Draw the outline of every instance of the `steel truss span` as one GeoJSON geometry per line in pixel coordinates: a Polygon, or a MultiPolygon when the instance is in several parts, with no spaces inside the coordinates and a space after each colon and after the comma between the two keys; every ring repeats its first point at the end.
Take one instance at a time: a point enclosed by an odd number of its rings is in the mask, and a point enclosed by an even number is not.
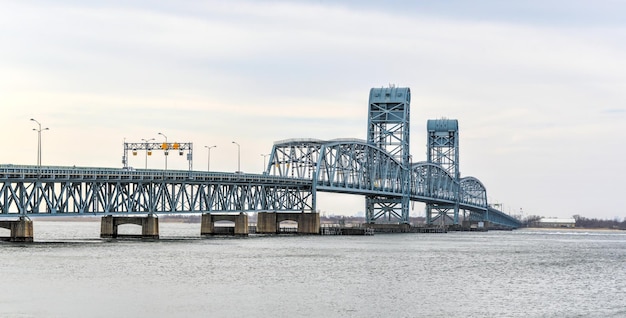
{"type": "Polygon", "coordinates": [[[458,182],[442,167],[436,163],[420,162],[411,165],[410,173],[406,173],[401,164],[387,153],[360,140],[353,139],[325,141],[308,139],[279,142],[274,145],[266,172],[262,175],[152,170],[133,170],[97,168],[51,167],[0,165],[0,216],[12,216],[35,215],[42,216],[67,215],[163,214],[199,213],[213,211],[230,212],[253,211],[291,211],[296,212],[315,211],[315,196],[318,191],[358,194],[384,198],[381,202],[386,202],[391,198],[401,198],[405,190],[403,185],[409,185],[410,200],[445,205],[458,201],[461,208],[471,212],[470,220],[485,221],[511,227],[519,226],[518,221],[504,213],[488,207],[485,187],[476,178],[467,177],[458,182]]]}
{"type": "Polygon", "coordinates": [[[231,212],[254,211],[291,211],[295,212],[316,211],[316,195],[318,191],[364,195],[367,223],[409,223],[409,201],[426,202],[426,218],[429,225],[438,217],[444,223],[449,221],[451,212],[453,225],[459,224],[459,211],[469,212],[470,221],[484,221],[511,228],[520,227],[520,221],[488,206],[485,186],[475,177],[460,177],[459,166],[458,120],[428,120],[428,144],[427,161],[413,163],[409,152],[410,104],[410,88],[391,87],[371,89],[368,107],[368,127],[367,140],[353,139],[336,139],[332,140],[302,139],[283,140],[275,143],[263,175],[235,173],[192,172],[192,143],[160,143],[124,143],[123,169],[25,166],[0,165],[0,216],[116,214],[202,213],[212,211],[231,212]],[[186,153],[190,171],[134,169],[127,166],[128,152],[145,151],[146,158],[152,151],[161,149],[166,156],[172,150],[178,150],[179,155],[186,153]]]}
{"type": "Polygon", "coordinates": [[[135,170],[87,168],[18,166],[0,166],[0,215],[9,216],[32,215],[85,215],[104,214],[197,213],[213,211],[229,212],[252,211],[288,211],[301,212],[313,210],[311,189],[312,183],[308,180],[261,175],[150,170],[135,170]]]}
{"type": "Polygon", "coordinates": [[[265,174],[281,177],[312,180],[313,191],[348,193],[400,199],[403,195],[405,185],[409,185],[410,200],[441,205],[454,205],[457,201],[461,209],[470,211],[474,217],[510,227],[519,227],[518,221],[488,206],[486,190],[482,183],[474,177],[466,177],[457,182],[447,169],[436,163],[423,162],[413,163],[408,174],[400,163],[388,153],[361,140],[355,139],[340,139],[327,141],[312,139],[293,139],[275,142],[265,174]]]}

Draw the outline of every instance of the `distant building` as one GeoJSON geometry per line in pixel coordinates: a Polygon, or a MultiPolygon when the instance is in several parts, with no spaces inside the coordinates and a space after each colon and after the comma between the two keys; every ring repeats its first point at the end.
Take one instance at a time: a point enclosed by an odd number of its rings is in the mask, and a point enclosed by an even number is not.
{"type": "Polygon", "coordinates": [[[536,222],[535,225],[536,227],[549,228],[574,228],[577,221],[573,218],[542,218],[536,222]]]}

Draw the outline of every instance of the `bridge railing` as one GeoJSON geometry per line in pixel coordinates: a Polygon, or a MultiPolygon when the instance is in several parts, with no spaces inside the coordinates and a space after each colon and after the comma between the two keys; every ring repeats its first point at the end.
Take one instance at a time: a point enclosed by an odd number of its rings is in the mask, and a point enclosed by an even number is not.
{"type": "MultiPolygon", "coordinates": [[[[218,209],[238,211],[244,206],[249,206],[256,210],[277,208],[300,209],[313,206],[306,202],[311,199],[303,191],[310,191],[313,183],[313,176],[317,175],[318,186],[325,191],[347,192],[365,194],[378,194],[401,197],[403,180],[406,175],[400,164],[378,149],[359,142],[346,144],[340,141],[327,145],[310,145],[292,162],[283,159],[281,164],[285,167],[295,163],[298,174],[279,175],[144,169],[132,169],[44,166],[0,165],[0,178],[6,202],[0,213],[8,213],[11,206],[18,206],[16,211],[38,210],[40,206],[50,212],[69,211],[68,205],[74,206],[73,211],[80,213],[88,211],[90,206],[97,206],[97,211],[104,212],[110,210],[109,206],[122,206],[120,200],[133,200],[134,207],[130,205],[124,208],[126,212],[137,210],[146,211],[154,210],[158,202],[162,201],[160,209],[170,212],[196,212],[204,210],[218,209]],[[110,198],[106,188],[95,183],[144,183],[157,185],[158,192],[141,192],[156,199],[148,202],[139,195],[132,196],[129,189],[122,185],[114,187],[114,194],[118,198],[110,198]],[[205,201],[201,197],[185,199],[188,195],[185,184],[215,184],[213,188],[202,187],[190,192],[202,191],[212,195],[211,200],[220,196],[227,197],[223,202],[205,201]],[[61,183],[94,182],[89,194],[61,183]],[[33,193],[23,207],[16,196],[22,188],[33,193]],[[281,198],[274,205],[266,203],[270,196],[281,198]],[[300,198],[289,195],[289,188],[298,190],[300,198]],[[72,193],[72,198],[59,196],[61,192],[72,193]],[[273,193],[266,198],[262,197],[267,190],[273,193]],[[160,184],[182,185],[168,188],[160,184]],[[9,185],[21,181],[25,186],[9,185]],[[36,185],[37,180],[48,185],[36,185]],[[90,196],[79,200],[82,195],[90,196]],[[302,175],[312,175],[308,179],[302,175]],[[243,185],[234,188],[230,185],[243,185]]],[[[462,208],[480,212],[487,210],[486,190],[477,178],[463,178],[460,185],[440,166],[430,163],[415,163],[411,170],[411,201],[456,203],[456,187],[460,186],[459,201],[462,208]]],[[[516,221],[496,209],[485,214],[491,221],[512,224],[516,221]]]]}
{"type": "Polygon", "coordinates": [[[0,165],[0,180],[36,179],[41,180],[119,180],[123,181],[142,180],[155,180],[203,182],[270,182],[274,183],[283,181],[295,184],[307,185],[312,183],[309,180],[291,177],[284,177],[259,174],[228,173],[220,172],[209,172],[174,170],[137,169],[129,170],[125,169],[109,168],[74,167],[52,166],[4,165],[0,165]]]}
{"type": "Polygon", "coordinates": [[[35,215],[73,214],[150,213],[198,213],[210,211],[238,212],[243,211],[304,211],[313,209],[311,190],[312,184],[311,180],[253,174],[150,170],[129,170],[110,168],[55,167],[0,165],[0,216],[7,216],[24,214],[35,215]]]}

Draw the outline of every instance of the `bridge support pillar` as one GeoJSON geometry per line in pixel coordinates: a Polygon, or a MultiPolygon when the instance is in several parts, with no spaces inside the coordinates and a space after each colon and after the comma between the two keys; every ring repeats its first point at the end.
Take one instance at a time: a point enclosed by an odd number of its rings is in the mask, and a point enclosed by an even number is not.
{"type": "Polygon", "coordinates": [[[10,237],[3,239],[7,239],[12,242],[33,242],[34,238],[33,231],[33,221],[23,218],[18,219],[20,220],[14,221],[0,221],[0,228],[5,228],[10,230],[10,237]]]}
{"type": "Polygon", "coordinates": [[[201,235],[210,235],[214,234],[214,222],[212,219],[212,215],[209,213],[205,214],[202,214],[201,221],[201,235]]]}
{"type": "MultiPolygon", "coordinates": [[[[234,215],[230,214],[226,215],[222,215],[207,213],[202,215],[201,224],[201,235],[216,235],[233,234],[237,236],[246,236],[249,234],[248,223],[248,215],[242,212],[240,214],[234,215]],[[234,231],[226,230],[228,231],[220,230],[223,228],[216,228],[214,223],[219,221],[230,221],[235,223],[234,231]]],[[[230,227],[225,229],[231,229],[230,227]]]]}
{"type": "Polygon", "coordinates": [[[101,230],[100,237],[103,238],[116,238],[117,236],[117,227],[115,224],[113,216],[105,216],[101,218],[101,230]]]}
{"type": "Polygon", "coordinates": [[[300,213],[298,221],[298,234],[319,234],[320,224],[320,218],[319,213],[300,213]]]}
{"type": "Polygon", "coordinates": [[[257,233],[266,234],[277,234],[280,230],[279,224],[283,221],[295,221],[298,225],[297,234],[319,234],[320,224],[320,218],[319,213],[302,213],[270,212],[259,212],[257,216],[257,233]]]}
{"type": "Polygon", "coordinates": [[[274,234],[278,233],[279,228],[276,219],[278,213],[272,212],[259,212],[257,215],[257,225],[256,232],[262,234],[274,234]]]}
{"type": "Polygon", "coordinates": [[[147,238],[158,239],[159,237],[159,225],[158,218],[154,215],[149,215],[145,218],[142,218],[142,238],[147,238]]]}
{"type": "Polygon", "coordinates": [[[140,237],[142,238],[159,239],[159,225],[158,218],[154,215],[149,215],[146,217],[133,217],[121,216],[117,217],[109,215],[101,218],[101,231],[100,238],[118,238],[118,226],[124,224],[134,224],[142,226],[142,233],[140,237]]]}

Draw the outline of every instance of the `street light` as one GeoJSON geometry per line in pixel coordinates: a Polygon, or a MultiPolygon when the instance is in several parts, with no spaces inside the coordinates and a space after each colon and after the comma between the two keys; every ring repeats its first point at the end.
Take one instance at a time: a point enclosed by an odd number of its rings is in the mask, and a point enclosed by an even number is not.
{"type": "Polygon", "coordinates": [[[148,143],[155,140],[155,138],[150,138],[152,139],[140,139],[145,142],[146,146],[145,147],[145,169],[147,169],[147,164],[148,148],[148,143]]]}
{"type": "Polygon", "coordinates": [[[167,138],[167,136],[160,132],[158,134],[163,136],[165,139],[165,145],[164,149],[165,159],[165,170],[167,170],[167,159],[169,146],[167,138]]]}
{"type": "Polygon", "coordinates": [[[30,121],[34,121],[38,125],[38,129],[33,128],[34,131],[37,131],[38,135],[37,157],[37,164],[40,168],[41,166],[41,134],[42,130],[49,130],[49,128],[46,128],[42,129],[41,126],[40,122],[32,118],[31,117],[30,121]]]}
{"type": "Polygon", "coordinates": [[[265,172],[266,164],[266,157],[270,155],[271,154],[261,154],[261,155],[263,158],[264,159],[263,164],[263,168],[262,172],[265,172]]]}
{"type": "Polygon", "coordinates": [[[207,172],[211,171],[210,170],[210,154],[211,148],[214,148],[218,146],[214,145],[212,146],[205,146],[203,147],[207,148],[208,152],[207,163],[207,172]]]}
{"type": "Polygon", "coordinates": [[[237,173],[241,173],[240,164],[240,146],[237,142],[233,141],[232,142],[232,143],[237,145],[238,149],[238,168],[237,173]]]}

